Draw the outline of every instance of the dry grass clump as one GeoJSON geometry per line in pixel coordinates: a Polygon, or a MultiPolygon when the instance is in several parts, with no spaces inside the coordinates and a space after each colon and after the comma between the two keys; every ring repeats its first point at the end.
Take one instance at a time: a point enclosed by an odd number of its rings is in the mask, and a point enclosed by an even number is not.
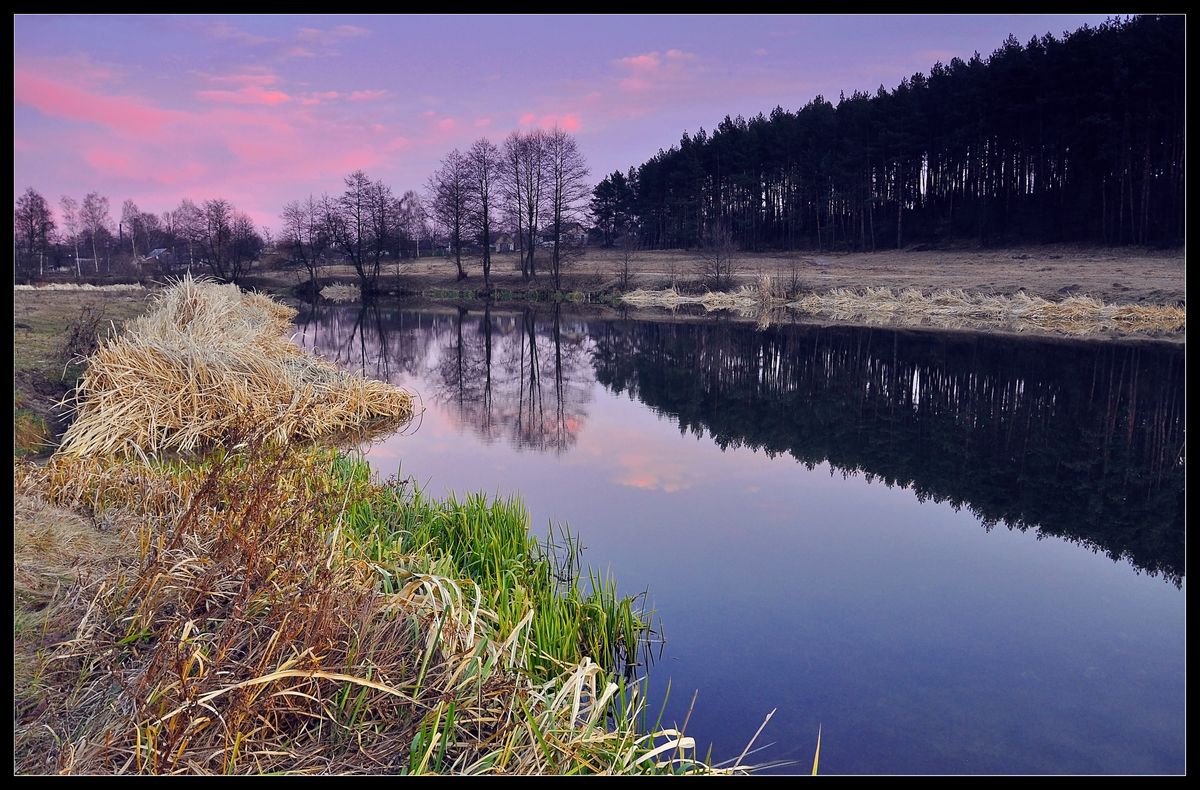
{"type": "Polygon", "coordinates": [[[708,311],[719,310],[755,310],[759,304],[758,289],[743,286],[734,292],[710,291],[697,295],[682,294],[673,288],[660,290],[640,289],[621,295],[621,301],[636,307],[664,307],[673,309],[683,305],[699,304],[708,311]]]}
{"type": "Polygon", "coordinates": [[[639,706],[587,656],[550,674],[535,671],[537,601],[506,595],[503,614],[481,583],[448,573],[453,559],[432,553],[402,551],[385,503],[393,501],[362,473],[328,452],[265,453],[254,443],[245,453],[212,456],[202,468],[58,456],[45,468],[20,466],[15,479],[18,495],[103,516],[115,508],[134,517],[121,523],[131,558],[106,577],[81,581],[62,595],[74,623],[39,663],[36,683],[42,706],[19,712],[15,722],[15,766],[18,773],[568,773],[708,772],[694,757],[694,742],[673,728],[649,733],[638,726],[639,706]]]}
{"type": "Polygon", "coordinates": [[[1038,330],[1079,335],[1108,331],[1137,332],[1179,332],[1185,328],[1185,308],[1167,305],[1148,306],[1108,304],[1088,296],[1070,296],[1058,302],[1020,292],[1011,296],[992,296],[955,289],[944,289],[928,293],[912,288],[897,291],[887,288],[868,288],[861,292],[839,288],[824,294],[809,294],[786,305],[801,312],[844,320],[863,320],[871,322],[932,325],[954,328],[994,326],[1018,330],[1038,330]]]}
{"type": "Polygon", "coordinates": [[[636,307],[663,307],[673,309],[690,304],[700,304],[707,310],[733,310],[756,319],[761,327],[779,320],[781,306],[812,315],[876,324],[936,326],[946,328],[999,328],[1021,331],[1033,330],[1082,335],[1113,331],[1125,333],[1172,333],[1184,331],[1186,311],[1183,306],[1107,304],[1090,296],[1074,295],[1057,302],[1020,292],[1011,296],[992,296],[955,289],[944,289],[926,293],[918,289],[867,288],[862,291],[841,288],[825,293],[811,293],[787,302],[784,288],[765,275],[754,288],[744,286],[735,292],[710,292],[694,296],[681,294],[673,288],[661,290],[638,289],[622,296],[621,300],[636,307]]]}
{"type": "Polygon", "coordinates": [[[328,300],[341,303],[358,301],[361,297],[361,290],[356,286],[339,283],[328,285],[321,289],[320,294],[322,297],[328,300]]]}
{"type": "Polygon", "coordinates": [[[1079,335],[1111,331],[1134,333],[1177,333],[1185,330],[1185,308],[1180,306],[1107,304],[1090,296],[1074,295],[1057,302],[1019,292],[1012,296],[992,296],[955,289],[943,289],[927,293],[917,289],[866,288],[862,291],[841,288],[825,293],[811,293],[787,302],[784,289],[769,276],[763,276],[754,288],[744,286],[735,292],[710,292],[695,296],[680,294],[675,289],[653,290],[639,289],[623,295],[621,300],[636,307],[664,307],[673,309],[686,304],[700,304],[707,310],[734,310],[757,318],[761,325],[778,319],[778,308],[785,306],[799,312],[841,320],[854,320],[868,323],[937,326],[947,328],[980,328],[995,327],[1016,330],[1037,330],[1079,335]]]}
{"type": "Polygon", "coordinates": [[[139,291],[144,290],[144,286],[140,284],[122,284],[100,285],[68,283],[52,283],[38,286],[21,284],[14,285],[14,290],[47,291],[139,291]]]}
{"type": "Polygon", "coordinates": [[[121,336],[103,343],[87,360],[87,369],[73,398],[78,417],[64,435],[62,452],[75,455],[134,455],[167,451],[193,451],[209,447],[231,432],[260,435],[270,440],[329,438],[375,428],[396,428],[412,419],[413,401],[411,394],[386,383],[358,378],[317,357],[309,356],[283,336],[296,312],[262,295],[241,292],[236,286],[196,280],[188,276],[158,294],[155,309],[131,322],[121,336]]]}

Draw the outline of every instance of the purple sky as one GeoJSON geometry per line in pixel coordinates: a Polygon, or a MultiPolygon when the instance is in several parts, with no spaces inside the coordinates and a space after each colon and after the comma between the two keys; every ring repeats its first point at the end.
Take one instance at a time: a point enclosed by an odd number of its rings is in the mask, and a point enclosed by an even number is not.
{"type": "Polygon", "coordinates": [[[1104,21],[1104,16],[1035,15],[891,16],[207,16],[26,16],[14,17],[14,196],[33,185],[56,207],[60,195],[98,191],[109,197],[115,216],[129,196],[145,211],[163,212],[186,198],[226,197],[260,223],[278,229],[281,204],[310,193],[341,192],[343,176],[357,168],[388,182],[397,194],[422,187],[442,155],[484,134],[499,143],[513,128],[557,124],[576,134],[594,179],[643,161],[701,127],[711,130],[724,116],[798,108],[819,93],[836,102],[840,91],[891,89],[904,76],[977,51],[986,58],[1011,31],[1021,41],[1104,21]]]}

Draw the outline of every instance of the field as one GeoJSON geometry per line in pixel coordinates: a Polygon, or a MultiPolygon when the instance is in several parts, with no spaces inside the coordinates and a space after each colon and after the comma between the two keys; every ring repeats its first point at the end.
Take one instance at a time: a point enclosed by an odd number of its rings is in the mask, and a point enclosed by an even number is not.
{"type": "MultiPolygon", "coordinates": [[[[1022,290],[1031,295],[1056,300],[1070,294],[1084,294],[1114,303],[1174,304],[1185,300],[1184,257],[1182,250],[1125,249],[1049,245],[1024,248],[884,251],[872,253],[780,253],[740,254],[735,258],[736,282],[752,283],[765,273],[802,291],[827,292],[836,288],[959,289],[985,295],[1012,295],[1022,290]]],[[[482,266],[477,258],[466,263],[469,280],[456,282],[453,262],[441,257],[402,260],[397,281],[395,261],[385,264],[384,275],[390,284],[413,294],[437,289],[482,290],[482,266]]],[[[687,291],[702,287],[696,251],[645,251],[634,254],[629,288],[663,288],[674,284],[687,291]]],[[[619,288],[620,255],[616,250],[585,248],[581,257],[564,270],[563,290],[595,293],[619,288]]],[[[545,271],[548,255],[541,259],[537,281],[522,281],[516,253],[493,255],[492,278],[495,288],[514,291],[547,290],[552,286],[545,271]]],[[[248,282],[266,290],[284,292],[303,281],[303,271],[283,269],[274,271],[255,271],[248,282]]],[[[323,281],[353,282],[357,277],[350,266],[331,266],[321,271],[323,281]]]]}

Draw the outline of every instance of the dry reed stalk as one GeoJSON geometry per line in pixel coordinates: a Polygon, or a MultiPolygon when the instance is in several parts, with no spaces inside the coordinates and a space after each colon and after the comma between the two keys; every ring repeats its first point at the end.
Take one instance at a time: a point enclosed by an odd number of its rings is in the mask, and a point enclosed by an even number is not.
{"type": "Polygon", "coordinates": [[[122,335],[105,343],[87,359],[87,369],[71,401],[79,415],[64,436],[61,452],[73,455],[138,455],[171,451],[190,452],[213,446],[232,433],[261,435],[272,441],[325,439],[372,429],[395,429],[413,417],[413,399],[410,393],[386,383],[358,378],[319,358],[308,355],[284,337],[295,311],[262,295],[241,292],[237,287],[187,278],[158,293],[154,310],[130,323],[122,335]]]}

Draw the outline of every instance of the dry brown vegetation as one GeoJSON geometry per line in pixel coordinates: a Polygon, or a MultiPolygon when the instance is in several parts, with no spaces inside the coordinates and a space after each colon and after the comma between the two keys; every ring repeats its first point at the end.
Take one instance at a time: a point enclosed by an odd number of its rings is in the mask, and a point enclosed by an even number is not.
{"type": "Polygon", "coordinates": [[[756,288],[745,286],[734,292],[712,292],[690,295],[671,289],[656,291],[640,289],[622,296],[622,301],[635,307],[662,307],[672,309],[696,303],[706,310],[729,310],[768,321],[784,307],[803,315],[869,324],[921,326],[960,329],[995,329],[1077,335],[1104,333],[1166,335],[1183,333],[1186,323],[1186,308],[1173,305],[1108,304],[1089,296],[1070,296],[1056,301],[1020,292],[1011,296],[995,296],[944,289],[927,293],[910,287],[899,292],[889,288],[839,289],[824,293],[809,293],[790,300],[772,277],[762,277],[756,288]]]}
{"type": "Polygon", "coordinates": [[[397,529],[397,517],[427,535],[511,516],[505,507],[441,506],[406,500],[369,480],[369,472],[326,451],[277,452],[252,441],[246,454],[219,454],[200,467],[57,456],[44,466],[18,465],[14,481],[22,509],[18,568],[39,568],[43,580],[24,584],[45,599],[51,582],[57,583],[51,628],[30,626],[16,657],[28,666],[17,679],[16,768],[19,773],[572,773],[713,772],[694,758],[695,742],[675,729],[645,730],[630,691],[587,655],[548,662],[546,629],[545,611],[562,607],[524,585],[552,574],[545,561],[525,555],[448,554],[397,529]],[[84,567],[88,556],[117,565],[109,572],[64,579],[57,566],[84,567]],[[503,587],[495,577],[463,570],[475,563],[505,568],[503,587]],[[31,555],[51,543],[65,545],[48,559],[31,555]],[[88,531],[86,521],[109,523],[106,534],[88,531]]]}
{"type": "Polygon", "coordinates": [[[305,354],[284,336],[296,311],[263,296],[242,292],[236,287],[186,278],[157,294],[154,309],[132,322],[125,333],[105,342],[87,360],[87,370],[73,399],[78,416],[63,437],[63,452],[78,455],[136,454],[204,449],[233,431],[261,431],[272,440],[327,438],[371,428],[395,428],[413,417],[413,396],[395,386],[350,376],[331,363],[305,354]]]}

